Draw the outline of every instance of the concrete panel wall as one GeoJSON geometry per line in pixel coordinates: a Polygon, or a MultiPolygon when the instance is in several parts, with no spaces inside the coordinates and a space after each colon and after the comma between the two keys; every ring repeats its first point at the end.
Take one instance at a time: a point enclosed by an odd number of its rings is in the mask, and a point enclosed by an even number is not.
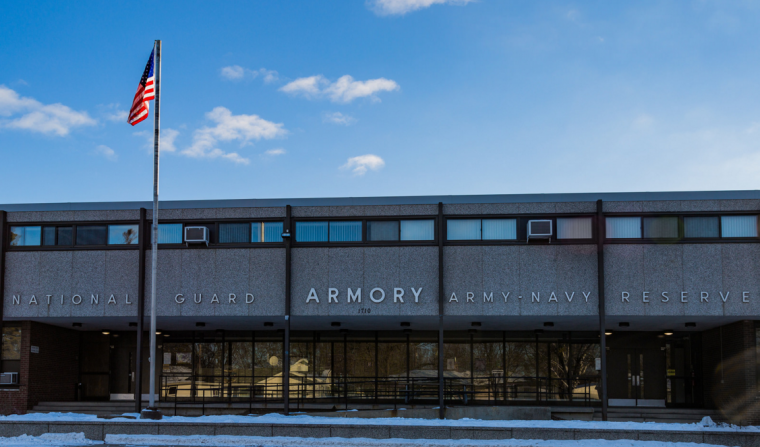
{"type": "MultiPolygon", "coordinates": [[[[285,315],[285,248],[252,249],[167,250],[159,250],[158,265],[157,315],[162,316],[258,316],[285,315]]],[[[146,252],[146,304],[145,315],[150,315],[149,296],[151,288],[150,261],[150,252],[146,252]]]]}
{"type": "Polygon", "coordinates": [[[444,248],[444,281],[445,315],[596,315],[598,308],[596,247],[592,245],[544,245],[540,246],[450,246],[444,248]]]}
{"type": "Polygon", "coordinates": [[[373,315],[438,315],[438,247],[352,247],[348,248],[303,248],[293,249],[292,260],[292,315],[346,315],[350,316],[373,315]],[[361,301],[349,301],[348,293],[349,287],[354,294],[361,288],[361,301]],[[330,299],[330,288],[338,292],[334,299],[330,299]],[[403,295],[398,290],[399,298],[394,298],[394,289],[403,289],[403,295]],[[419,294],[415,303],[415,290],[419,294]],[[371,295],[373,289],[378,289],[371,295]]]}
{"type": "Polygon", "coordinates": [[[4,315],[9,318],[32,317],[105,316],[132,316],[137,314],[138,273],[138,251],[91,250],[93,251],[12,252],[6,253],[6,280],[4,302],[4,315]]]}
{"type": "Polygon", "coordinates": [[[616,244],[605,246],[605,279],[606,307],[608,315],[687,316],[742,316],[747,317],[760,315],[760,279],[757,273],[760,266],[760,244],[674,244],[668,245],[646,244],[616,244]]]}

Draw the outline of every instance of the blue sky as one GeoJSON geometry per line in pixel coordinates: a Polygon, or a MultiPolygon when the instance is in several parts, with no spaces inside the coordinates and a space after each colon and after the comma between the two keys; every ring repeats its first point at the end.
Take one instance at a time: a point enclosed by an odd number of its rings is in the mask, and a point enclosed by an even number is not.
{"type": "Polygon", "coordinates": [[[124,119],[155,38],[163,39],[162,120],[161,199],[195,199],[737,189],[758,189],[760,180],[760,1],[573,1],[317,0],[313,1],[145,2],[1,2],[0,7],[0,145],[3,156],[0,203],[150,200],[152,183],[151,118],[133,128],[124,119]]]}

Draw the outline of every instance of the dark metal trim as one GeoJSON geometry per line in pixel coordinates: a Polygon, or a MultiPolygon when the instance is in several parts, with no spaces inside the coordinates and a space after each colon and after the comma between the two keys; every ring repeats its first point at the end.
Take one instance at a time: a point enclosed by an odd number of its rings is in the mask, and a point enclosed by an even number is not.
{"type": "Polygon", "coordinates": [[[8,238],[7,235],[7,212],[0,210],[0,328],[2,327],[4,315],[3,308],[4,301],[5,271],[5,266],[6,242],[8,238]]]}
{"type": "Polygon", "coordinates": [[[438,389],[439,411],[439,419],[444,419],[445,415],[444,382],[444,371],[443,367],[444,345],[443,320],[444,310],[444,267],[443,263],[444,259],[444,224],[445,220],[443,216],[443,203],[439,201],[438,208],[437,229],[438,251],[438,283],[439,291],[438,295],[439,305],[438,350],[438,389]]]}
{"type": "Polygon", "coordinates": [[[604,220],[603,203],[601,199],[597,201],[597,213],[598,229],[597,234],[598,290],[598,308],[600,332],[601,382],[602,420],[607,421],[608,412],[607,391],[607,372],[606,365],[607,361],[606,344],[606,337],[605,333],[606,329],[605,292],[604,258],[605,228],[602,224],[604,220]]]}
{"type": "MultiPolygon", "coordinates": [[[[145,261],[147,242],[148,238],[144,237],[140,237],[139,244],[138,275],[138,298],[137,321],[136,347],[135,368],[136,377],[134,398],[135,402],[135,413],[141,412],[142,382],[142,354],[143,332],[144,309],[145,291],[145,261]]],[[[146,209],[141,207],[140,211],[139,232],[144,235],[147,227],[146,214],[146,209]]]]}
{"type": "Polygon", "coordinates": [[[283,380],[283,406],[285,415],[289,415],[289,396],[290,392],[289,387],[290,349],[290,326],[291,298],[291,265],[292,239],[294,235],[292,219],[292,209],[290,205],[286,205],[286,217],[283,224],[283,229],[288,229],[291,237],[285,239],[285,308],[284,349],[284,360],[282,376],[283,380]]]}

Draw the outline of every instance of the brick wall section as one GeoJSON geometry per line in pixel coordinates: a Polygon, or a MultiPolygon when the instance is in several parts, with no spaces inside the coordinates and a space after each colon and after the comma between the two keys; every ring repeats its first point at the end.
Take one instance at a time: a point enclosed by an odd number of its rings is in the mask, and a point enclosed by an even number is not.
{"type": "Polygon", "coordinates": [[[19,381],[19,388],[8,388],[0,391],[0,413],[5,415],[10,414],[22,414],[26,412],[27,408],[27,402],[29,378],[30,337],[29,338],[30,328],[30,322],[22,322],[21,325],[22,334],[21,343],[19,381]],[[19,391],[10,391],[10,389],[16,389],[19,391]]]}
{"type": "MultiPolygon", "coordinates": [[[[76,401],[76,387],[79,377],[79,357],[80,335],[77,331],[40,323],[31,322],[31,345],[39,347],[39,354],[30,354],[29,365],[29,380],[27,409],[31,409],[41,401],[76,401]]],[[[27,353],[31,349],[27,348],[27,353]]]]}
{"type": "Polygon", "coordinates": [[[76,385],[78,380],[79,332],[45,324],[25,321],[21,323],[22,332],[19,383],[18,391],[0,391],[0,414],[22,414],[42,401],[76,401],[76,385]],[[39,346],[39,354],[31,353],[31,346],[39,346]]]}
{"type": "Polygon", "coordinates": [[[703,378],[705,407],[719,409],[727,419],[740,424],[760,424],[760,399],[758,399],[757,374],[755,347],[755,329],[753,321],[741,321],[703,332],[703,378]]]}

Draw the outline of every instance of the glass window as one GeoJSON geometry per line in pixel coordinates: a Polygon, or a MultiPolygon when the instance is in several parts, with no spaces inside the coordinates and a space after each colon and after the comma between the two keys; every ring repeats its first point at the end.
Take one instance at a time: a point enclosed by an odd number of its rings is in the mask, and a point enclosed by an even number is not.
{"type": "Polygon", "coordinates": [[[328,242],[328,223],[324,221],[322,222],[296,222],[296,241],[301,242],[328,242]]]}
{"type": "Polygon", "coordinates": [[[715,238],[719,237],[719,224],[718,217],[684,217],[684,236],[687,238],[715,238]]]}
{"type": "Polygon", "coordinates": [[[400,226],[399,221],[367,221],[367,237],[369,241],[399,241],[399,236],[400,226]]]}
{"type": "Polygon", "coordinates": [[[516,223],[516,219],[482,219],[482,240],[513,240],[517,239],[516,230],[517,228],[516,223]]]}
{"type": "Polygon", "coordinates": [[[73,244],[73,227],[57,227],[56,231],[57,233],[57,245],[62,246],[69,246],[73,244]]]}
{"type": "Polygon", "coordinates": [[[2,360],[20,360],[21,338],[21,327],[2,327],[2,360]]]}
{"type": "Polygon", "coordinates": [[[581,218],[557,218],[557,239],[592,239],[592,218],[583,217],[581,218]]]}
{"type": "Polygon", "coordinates": [[[283,226],[283,222],[264,222],[264,242],[282,242],[283,226]]]}
{"type": "Polygon", "coordinates": [[[758,237],[757,226],[757,216],[753,215],[751,216],[721,216],[721,233],[722,237],[758,237]]]}
{"type": "Polygon", "coordinates": [[[434,220],[430,219],[431,220],[404,220],[400,221],[400,240],[405,241],[427,241],[435,239],[434,224],[434,220]]]}
{"type": "Polygon", "coordinates": [[[223,223],[219,225],[219,243],[245,243],[250,240],[249,231],[251,226],[247,223],[223,223]]]}
{"type": "Polygon", "coordinates": [[[644,238],[668,238],[673,239],[678,238],[679,234],[678,227],[678,217],[647,217],[643,219],[643,224],[644,238]]]}
{"type": "Polygon", "coordinates": [[[41,227],[37,226],[20,226],[16,227],[11,227],[11,246],[37,246],[41,245],[41,227]]]}
{"type": "Polygon", "coordinates": [[[362,221],[349,221],[347,222],[341,221],[330,222],[330,242],[337,242],[362,241],[362,221]]]}
{"type": "Polygon", "coordinates": [[[108,238],[108,228],[104,225],[94,225],[92,226],[78,226],[77,228],[76,241],[77,245],[106,245],[108,238]]]}
{"type": "Polygon", "coordinates": [[[42,230],[42,245],[50,246],[55,245],[55,241],[56,227],[44,227],[42,230]]]}
{"type": "Polygon", "coordinates": [[[158,224],[158,244],[179,244],[183,242],[183,234],[182,236],[183,225],[180,223],[175,223],[171,224],[158,224]]]}
{"type": "Polygon", "coordinates": [[[449,219],[447,222],[447,240],[481,240],[481,219],[449,219]]]}
{"type": "Polygon", "coordinates": [[[139,225],[109,225],[108,230],[108,245],[122,245],[137,244],[138,242],[139,225]]]}
{"type": "Polygon", "coordinates": [[[608,217],[605,219],[606,227],[606,238],[641,238],[641,217],[608,217]]]}

